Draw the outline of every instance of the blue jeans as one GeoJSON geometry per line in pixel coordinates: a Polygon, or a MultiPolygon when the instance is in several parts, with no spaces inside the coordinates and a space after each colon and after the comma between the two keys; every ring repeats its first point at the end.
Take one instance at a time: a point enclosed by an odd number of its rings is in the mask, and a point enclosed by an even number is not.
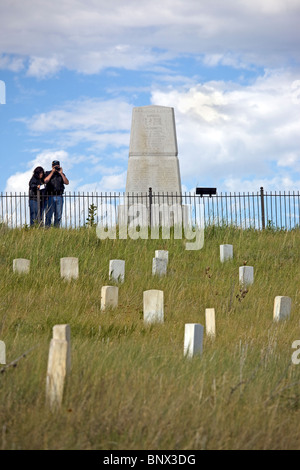
{"type": "Polygon", "coordinates": [[[31,227],[36,222],[41,222],[43,219],[44,206],[42,202],[41,201],[40,210],[40,221],[38,221],[38,201],[33,199],[31,199],[29,200],[30,218],[30,223],[31,227]]]}
{"type": "Polygon", "coordinates": [[[48,196],[45,211],[46,209],[45,222],[45,226],[46,226],[50,227],[53,214],[54,214],[54,226],[58,227],[60,224],[62,216],[63,206],[63,196],[59,195],[55,196],[48,196]]]}

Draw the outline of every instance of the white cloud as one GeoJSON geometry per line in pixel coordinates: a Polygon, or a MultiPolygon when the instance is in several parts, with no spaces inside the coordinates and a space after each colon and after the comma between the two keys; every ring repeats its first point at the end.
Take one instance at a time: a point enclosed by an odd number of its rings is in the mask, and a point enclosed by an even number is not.
{"type": "Polygon", "coordinates": [[[58,72],[61,67],[61,62],[58,58],[54,56],[55,57],[31,57],[30,59],[29,66],[27,71],[27,75],[35,77],[42,79],[53,75],[58,72]]]}
{"type": "Polygon", "coordinates": [[[66,103],[47,112],[35,115],[30,118],[21,118],[17,119],[25,124],[34,136],[43,135],[43,141],[49,142],[53,147],[53,136],[55,136],[55,146],[64,150],[50,150],[40,151],[34,159],[28,163],[30,170],[21,174],[17,173],[13,175],[7,180],[6,191],[27,191],[29,180],[35,167],[39,165],[43,166],[46,170],[51,168],[51,162],[55,159],[60,160],[64,170],[71,170],[70,184],[66,190],[71,191],[117,191],[125,189],[124,162],[128,160],[129,133],[131,122],[132,106],[122,100],[112,100],[102,101],[98,99],[85,99],[66,103]],[[66,152],[66,149],[81,144],[85,145],[84,154],[66,152]],[[99,175],[99,181],[93,183],[93,178],[99,175]]]}
{"type": "Polygon", "coordinates": [[[29,181],[32,176],[34,169],[38,166],[42,166],[45,171],[50,170],[52,165],[52,160],[59,160],[64,170],[67,170],[72,167],[73,163],[68,153],[63,150],[57,151],[44,151],[40,153],[32,160],[27,164],[28,168],[25,172],[18,172],[9,177],[6,183],[5,192],[23,192],[27,193],[29,181]]]}
{"type": "Polygon", "coordinates": [[[92,131],[69,131],[62,135],[59,142],[64,148],[68,147],[72,147],[80,143],[87,143],[86,151],[102,151],[109,146],[120,148],[124,146],[128,147],[130,137],[128,133],[117,132],[99,133],[95,130],[96,131],[90,130],[92,131]]]}
{"type": "Polygon", "coordinates": [[[300,56],[299,44],[300,40],[300,4],[298,0],[238,0],[213,0],[205,2],[197,0],[134,0],[127,2],[116,0],[112,2],[88,0],[55,0],[19,2],[17,9],[14,2],[3,0],[0,5],[1,28],[0,35],[1,50],[7,54],[29,59],[29,74],[39,77],[45,77],[56,72],[61,66],[84,73],[97,73],[105,67],[122,67],[133,70],[149,68],[162,64],[178,54],[193,54],[206,56],[206,62],[223,61],[239,67],[251,63],[272,66],[280,66],[292,60],[299,62],[300,56]]]}
{"type": "Polygon", "coordinates": [[[251,63],[247,63],[240,59],[239,54],[229,52],[231,53],[219,54],[205,54],[202,60],[203,64],[209,67],[216,67],[220,65],[227,66],[237,69],[247,69],[251,70],[253,67],[251,63]]]}
{"type": "MultiPolygon", "coordinates": [[[[176,126],[182,182],[185,187],[206,186],[216,186],[221,190],[229,190],[236,184],[235,190],[239,191],[251,183],[254,191],[257,184],[265,185],[268,180],[270,189],[300,179],[300,122],[299,109],[300,83],[299,76],[289,71],[278,70],[267,72],[251,84],[244,86],[229,82],[213,81],[177,89],[175,85],[153,90],[151,103],[163,106],[172,106],[175,111],[176,126]]],[[[93,175],[99,173],[99,182],[91,183],[93,177],[84,171],[81,176],[88,182],[83,184],[79,178],[75,186],[72,182],[72,190],[94,186],[103,191],[123,190],[125,186],[124,169],[128,155],[129,135],[131,120],[132,106],[122,100],[106,100],[89,99],[66,103],[58,108],[42,114],[36,115],[25,121],[30,130],[39,134],[45,134],[53,132],[57,143],[64,144],[61,149],[85,143],[87,155],[82,156],[82,162],[88,163],[93,175]],[[109,146],[109,159],[104,153],[109,146]],[[87,156],[89,152],[95,152],[96,156],[87,156]]],[[[79,158],[66,153],[60,159],[70,163],[70,168],[80,162],[79,158]]],[[[48,151],[38,155],[39,164],[47,158],[51,163],[48,151]]]]}
{"type": "Polygon", "coordinates": [[[33,171],[29,170],[26,171],[22,173],[18,172],[9,177],[6,183],[5,192],[10,193],[10,192],[15,193],[28,193],[28,187],[29,181],[32,175],[33,171]]]}
{"type": "Polygon", "coordinates": [[[292,193],[293,191],[298,192],[300,185],[300,178],[297,180],[292,179],[290,176],[283,176],[279,175],[274,177],[270,179],[266,178],[256,178],[252,180],[247,179],[235,178],[231,178],[225,179],[223,186],[222,191],[231,192],[236,192],[255,193],[259,191],[262,186],[265,192],[286,192],[290,191],[292,193]]]}
{"type": "Polygon", "coordinates": [[[60,107],[45,113],[35,115],[31,118],[22,119],[27,125],[30,130],[38,133],[42,132],[46,132],[66,130],[81,130],[94,129],[99,132],[104,131],[125,130],[129,130],[131,117],[132,107],[126,102],[119,100],[107,100],[105,101],[97,99],[81,99],[83,100],[74,101],[66,103],[60,107]]]}
{"type": "Polygon", "coordinates": [[[7,55],[3,54],[1,55],[0,56],[0,69],[4,69],[9,70],[14,72],[18,72],[23,69],[24,65],[24,59],[19,57],[11,57],[7,55]]]}
{"type": "Polygon", "coordinates": [[[125,191],[126,180],[126,176],[127,172],[125,172],[107,175],[103,176],[99,182],[94,182],[77,186],[77,190],[81,192],[99,192],[97,193],[106,192],[117,192],[121,191],[121,192],[125,191]]]}
{"type": "Polygon", "coordinates": [[[132,107],[129,103],[119,100],[112,100],[86,99],[65,103],[60,107],[50,111],[32,116],[31,118],[20,118],[16,120],[24,122],[30,131],[37,134],[48,133],[55,133],[55,138],[58,145],[65,148],[72,147],[81,143],[88,143],[87,151],[102,150],[109,146],[118,148],[129,145],[132,107]]]}
{"type": "Polygon", "coordinates": [[[64,172],[71,183],[66,188],[66,192],[86,192],[125,191],[126,177],[127,172],[119,165],[108,166],[109,162],[93,155],[88,156],[84,155],[72,155],[63,150],[54,151],[46,150],[37,154],[35,158],[27,163],[28,170],[21,172],[17,172],[9,177],[6,183],[5,192],[27,193],[29,181],[32,176],[34,169],[38,166],[42,166],[45,171],[50,170],[52,165],[52,160],[59,160],[64,172]],[[70,178],[69,174],[75,167],[79,168],[79,176],[70,178]],[[98,173],[100,181],[91,181],[98,173]],[[83,181],[88,181],[88,183],[83,183],[83,181]]]}
{"type": "Polygon", "coordinates": [[[231,83],[215,82],[200,84],[187,90],[176,89],[158,90],[152,92],[152,103],[175,108],[175,114],[182,180],[189,186],[217,184],[226,189],[228,181],[242,184],[236,190],[243,188],[243,181],[258,181],[261,177],[275,186],[279,181],[283,184],[298,178],[296,173],[300,171],[300,120],[298,99],[299,91],[299,80],[288,72],[279,71],[267,74],[246,87],[231,83]]]}

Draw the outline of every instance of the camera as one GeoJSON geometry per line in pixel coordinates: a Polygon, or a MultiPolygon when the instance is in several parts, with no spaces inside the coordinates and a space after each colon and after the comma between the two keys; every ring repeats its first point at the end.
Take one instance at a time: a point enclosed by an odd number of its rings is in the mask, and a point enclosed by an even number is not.
{"type": "Polygon", "coordinates": [[[56,166],[54,167],[56,171],[60,171],[60,166],[56,166]]]}

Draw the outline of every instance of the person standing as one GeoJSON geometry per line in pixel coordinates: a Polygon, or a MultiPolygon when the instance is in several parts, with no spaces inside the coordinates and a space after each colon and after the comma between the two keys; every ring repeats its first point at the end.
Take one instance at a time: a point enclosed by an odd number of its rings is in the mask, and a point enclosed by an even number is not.
{"type": "Polygon", "coordinates": [[[40,223],[42,219],[44,206],[43,201],[43,196],[40,191],[41,187],[44,183],[44,177],[45,175],[44,170],[40,165],[34,169],[33,174],[29,182],[29,198],[30,220],[30,227],[36,223],[40,223]],[[40,198],[38,198],[38,192],[40,192],[40,198]]]}
{"type": "Polygon", "coordinates": [[[63,207],[63,196],[65,185],[69,185],[69,181],[65,175],[59,161],[55,160],[52,163],[52,170],[45,173],[44,181],[46,185],[45,191],[47,200],[46,207],[45,222],[45,226],[49,227],[51,224],[52,217],[54,213],[54,226],[58,227],[60,224],[62,215],[63,207]]]}

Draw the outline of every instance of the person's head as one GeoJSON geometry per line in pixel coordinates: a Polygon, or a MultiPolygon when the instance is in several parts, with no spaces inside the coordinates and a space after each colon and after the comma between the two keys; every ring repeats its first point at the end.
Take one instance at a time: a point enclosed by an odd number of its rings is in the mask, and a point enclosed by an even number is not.
{"type": "Polygon", "coordinates": [[[40,166],[39,166],[35,168],[33,173],[36,178],[43,179],[44,177],[44,169],[40,166]]]}
{"type": "Polygon", "coordinates": [[[52,160],[52,168],[56,168],[54,169],[58,170],[60,169],[60,162],[58,160],[54,160],[53,162],[52,160]]]}

